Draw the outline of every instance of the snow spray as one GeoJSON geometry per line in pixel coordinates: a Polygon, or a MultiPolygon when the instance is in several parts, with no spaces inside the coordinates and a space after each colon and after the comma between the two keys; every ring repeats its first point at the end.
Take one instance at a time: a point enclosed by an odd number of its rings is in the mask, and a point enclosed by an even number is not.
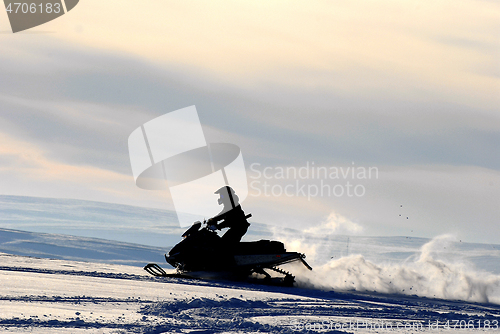
{"type": "MultiPolygon", "coordinates": [[[[500,275],[479,271],[464,261],[439,258],[439,251],[447,247],[452,249],[454,241],[452,236],[444,235],[433,239],[421,247],[417,256],[412,256],[399,263],[377,263],[367,260],[362,254],[354,254],[330,260],[322,265],[316,266],[312,263],[314,270],[310,271],[294,268],[297,283],[299,287],[344,291],[365,291],[381,293],[413,295],[451,300],[459,300],[486,303],[500,304],[500,275]]],[[[296,251],[298,244],[305,244],[303,238],[302,241],[285,242],[287,247],[292,246],[296,251]]],[[[306,249],[314,251],[312,247],[305,247],[304,253],[306,249]]]]}

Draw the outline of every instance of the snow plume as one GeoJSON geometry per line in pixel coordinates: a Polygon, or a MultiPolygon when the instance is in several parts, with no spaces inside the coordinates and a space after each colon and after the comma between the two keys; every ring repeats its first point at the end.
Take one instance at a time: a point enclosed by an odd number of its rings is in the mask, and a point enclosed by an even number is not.
{"type": "MultiPolygon", "coordinates": [[[[343,235],[346,239],[348,235],[357,234],[363,230],[363,227],[351,221],[345,217],[332,211],[327,218],[320,225],[303,230],[300,234],[295,230],[289,230],[278,227],[270,227],[273,234],[273,240],[279,240],[285,244],[287,251],[296,252],[307,254],[308,260],[314,261],[316,260],[321,262],[321,257],[325,247],[324,242],[328,242],[331,238],[334,238],[343,235]]],[[[331,244],[325,248],[330,248],[331,244]]]]}
{"type": "Polygon", "coordinates": [[[316,258],[317,250],[318,245],[310,242],[307,235],[301,235],[300,237],[295,233],[290,233],[287,230],[280,227],[274,226],[269,228],[273,234],[273,240],[278,240],[284,243],[285,247],[288,252],[296,252],[303,253],[307,254],[308,259],[314,260],[316,258]]]}
{"type": "Polygon", "coordinates": [[[415,295],[436,298],[500,304],[500,276],[492,274],[475,272],[469,265],[448,259],[444,260],[440,258],[443,250],[449,253],[449,248],[453,246],[453,242],[450,236],[438,236],[420,248],[420,256],[408,259],[400,264],[376,264],[367,260],[361,255],[353,255],[330,261],[323,265],[315,268],[311,271],[296,272],[297,284],[302,287],[315,288],[330,290],[350,290],[415,295]]]}
{"type": "Polygon", "coordinates": [[[316,234],[328,235],[331,234],[356,234],[362,232],[363,228],[359,225],[351,221],[345,217],[336,213],[337,212],[331,212],[325,221],[321,225],[307,229],[304,232],[316,234]]]}

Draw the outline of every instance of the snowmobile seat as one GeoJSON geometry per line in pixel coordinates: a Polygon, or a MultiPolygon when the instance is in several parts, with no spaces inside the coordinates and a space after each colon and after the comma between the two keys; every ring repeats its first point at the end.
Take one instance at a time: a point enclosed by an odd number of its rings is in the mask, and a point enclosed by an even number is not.
{"type": "Polygon", "coordinates": [[[236,245],[235,250],[235,254],[239,255],[258,254],[276,254],[285,253],[286,251],[283,243],[278,241],[260,240],[261,241],[247,242],[241,242],[236,245]]]}

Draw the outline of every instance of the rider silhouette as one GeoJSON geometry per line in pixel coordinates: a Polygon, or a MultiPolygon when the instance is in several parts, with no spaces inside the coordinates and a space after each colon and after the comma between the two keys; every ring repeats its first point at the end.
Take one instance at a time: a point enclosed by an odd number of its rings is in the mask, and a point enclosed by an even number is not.
{"type": "Polygon", "coordinates": [[[224,186],[216,191],[215,194],[219,194],[218,204],[223,206],[222,211],[216,216],[209,220],[209,225],[214,225],[218,230],[228,227],[229,229],[221,238],[223,242],[228,245],[234,245],[238,243],[247,231],[250,225],[247,221],[244,212],[239,203],[239,199],[232,188],[228,186],[224,186]],[[224,222],[218,224],[219,220],[224,222]]]}

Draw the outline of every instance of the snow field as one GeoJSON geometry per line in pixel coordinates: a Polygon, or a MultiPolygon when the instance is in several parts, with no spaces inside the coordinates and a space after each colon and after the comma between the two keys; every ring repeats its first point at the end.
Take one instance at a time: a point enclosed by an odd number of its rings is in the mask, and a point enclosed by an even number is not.
{"type": "Polygon", "coordinates": [[[486,320],[492,324],[500,319],[500,305],[483,304],[422,298],[397,294],[388,295],[358,292],[332,292],[310,289],[275,287],[218,281],[205,281],[149,277],[141,268],[117,265],[32,258],[0,254],[0,333],[78,333],[83,331],[91,333],[354,333],[426,332],[453,333],[444,327],[445,321],[472,322],[477,327],[460,329],[460,333],[499,333],[498,329],[478,327],[486,320]],[[442,327],[430,330],[426,325],[438,321],[442,327]],[[411,326],[421,326],[418,330],[411,326]],[[388,323],[393,327],[387,330],[388,323]]]}

